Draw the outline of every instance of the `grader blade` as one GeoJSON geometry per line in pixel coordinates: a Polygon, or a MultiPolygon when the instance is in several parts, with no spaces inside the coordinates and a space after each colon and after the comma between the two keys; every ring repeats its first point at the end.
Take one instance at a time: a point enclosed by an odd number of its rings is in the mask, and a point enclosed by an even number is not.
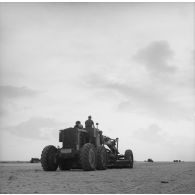
{"type": "Polygon", "coordinates": [[[130,163],[130,161],[128,160],[116,160],[115,165],[113,165],[117,168],[124,168],[129,167],[130,163]]]}

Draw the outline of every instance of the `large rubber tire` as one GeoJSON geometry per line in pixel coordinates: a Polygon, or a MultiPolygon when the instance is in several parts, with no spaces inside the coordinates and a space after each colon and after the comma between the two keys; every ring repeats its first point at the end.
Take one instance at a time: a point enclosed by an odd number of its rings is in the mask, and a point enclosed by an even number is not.
{"type": "Polygon", "coordinates": [[[100,170],[105,170],[107,167],[107,154],[106,150],[104,146],[98,146],[97,149],[97,169],[100,170]]]}
{"type": "Polygon", "coordinates": [[[69,160],[60,160],[59,163],[59,169],[63,171],[66,170],[70,170],[72,168],[72,164],[71,160],[67,159],[69,160]]]}
{"type": "Polygon", "coordinates": [[[129,160],[129,163],[127,167],[129,168],[133,168],[134,161],[133,157],[133,153],[132,150],[126,150],[125,153],[124,157],[125,155],[125,160],[129,160]]]}
{"type": "Polygon", "coordinates": [[[43,168],[44,171],[56,171],[58,167],[58,164],[56,156],[57,152],[57,148],[56,147],[52,145],[49,145],[45,147],[42,152],[41,157],[41,164],[43,168]]]}
{"type": "Polygon", "coordinates": [[[97,163],[96,157],[97,159],[96,154],[95,146],[94,145],[90,143],[86,143],[82,148],[81,150],[80,157],[81,165],[84,171],[88,171],[95,170],[96,166],[96,161],[97,163]]]}

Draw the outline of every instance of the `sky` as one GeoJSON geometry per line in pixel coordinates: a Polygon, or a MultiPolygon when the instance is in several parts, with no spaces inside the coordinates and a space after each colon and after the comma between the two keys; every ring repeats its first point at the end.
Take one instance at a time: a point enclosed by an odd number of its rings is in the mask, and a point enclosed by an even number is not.
{"type": "Polygon", "coordinates": [[[195,161],[195,81],[195,57],[194,38],[195,22],[195,3],[132,3],[0,3],[0,132],[0,160],[29,160],[33,157],[40,157],[43,148],[47,145],[62,146],[58,141],[59,130],[74,126],[76,120],[80,120],[83,124],[90,114],[94,122],[98,122],[103,134],[113,138],[119,137],[119,152],[123,154],[126,149],[132,149],[135,160],[143,161],[151,157],[155,161],[172,161],[176,159],[187,161],[195,161]]]}

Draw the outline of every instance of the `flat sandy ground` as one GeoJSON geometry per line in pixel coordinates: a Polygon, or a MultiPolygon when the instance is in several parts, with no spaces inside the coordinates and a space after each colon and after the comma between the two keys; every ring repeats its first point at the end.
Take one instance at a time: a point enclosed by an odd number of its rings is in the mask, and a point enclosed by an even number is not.
{"type": "Polygon", "coordinates": [[[195,194],[195,162],[180,162],[182,163],[163,162],[145,163],[137,162],[133,169],[109,169],[102,171],[94,171],[86,172],[81,170],[61,171],[57,170],[56,172],[44,172],[41,167],[40,163],[35,164],[25,163],[0,163],[0,193],[43,193],[70,193],[79,194],[86,193],[135,193],[183,193],[191,193],[195,194]]]}

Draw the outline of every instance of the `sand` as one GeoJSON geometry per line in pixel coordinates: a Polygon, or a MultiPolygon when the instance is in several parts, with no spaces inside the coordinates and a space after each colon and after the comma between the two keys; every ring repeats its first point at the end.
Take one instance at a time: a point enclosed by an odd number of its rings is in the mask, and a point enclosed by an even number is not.
{"type": "Polygon", "coordinates": [[[195,193],[195,162],[183,162],[179,163],[167,162],[156,162],[152,163],[136,162],[133,169],[109,169],[102,171],[93,171],[87,172],[80,170],[61,171],[57,170],[56,172],[44,172],[41,167],[40,163],[35,164],[27,163],[0,163],[0,193],[51,193],[72,193],[76,194],[89,193],[130,193],[178,193],[195,193]]]}

